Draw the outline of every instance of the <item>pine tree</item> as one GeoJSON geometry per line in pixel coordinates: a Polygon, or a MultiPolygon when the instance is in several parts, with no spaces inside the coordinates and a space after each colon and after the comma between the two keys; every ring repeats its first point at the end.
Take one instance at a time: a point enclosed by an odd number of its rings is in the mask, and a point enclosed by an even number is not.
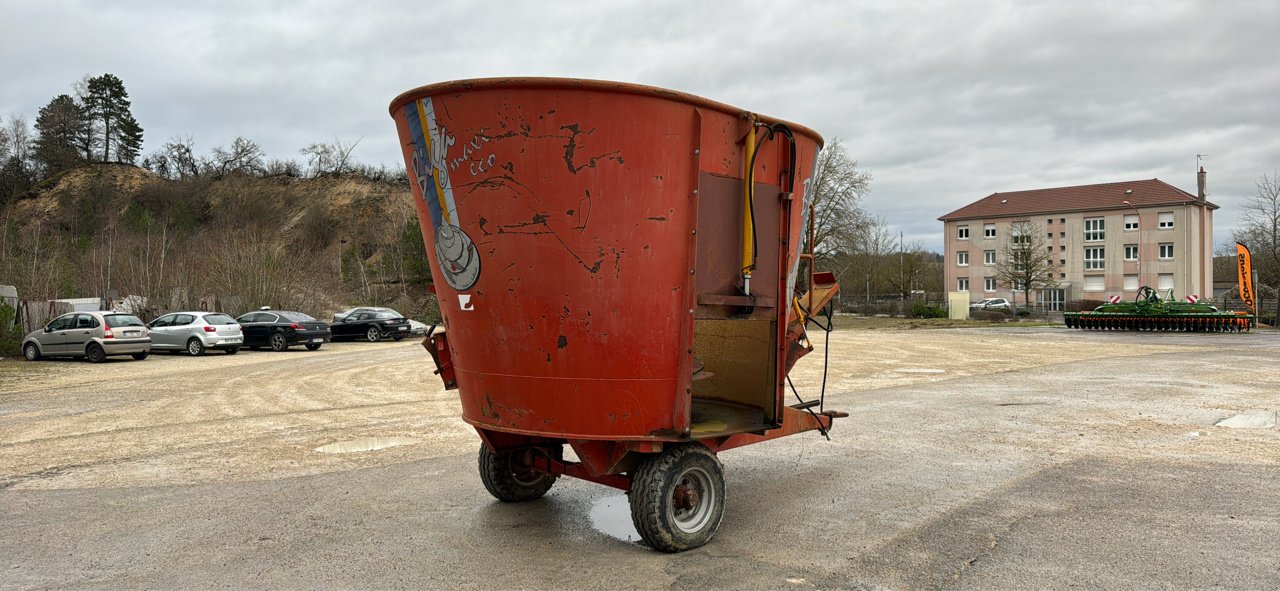
{"type": "Polygon", "coordinates": [[[72,97],[64,94],[56,97],[47,105],[40,109],[35,125],[37,136],[34,143],[34,158],[43,167],[45,176],[76,166],[88,156],[80,150],[83,138],[88,132],[90,123],[84,110],[72,97]]]}
{"type": "Polygon", "coordinates": [[[84,104],[93,123],[98,136],[102,141],[102,162],[111,161],[114,146],[115,161],[133,163],[141,150],[142,138],[142,129],[133,117],[130,109],[131,103],[123,82],[117,77],[109,73],[88,79],[85,85],[84,104]]]}

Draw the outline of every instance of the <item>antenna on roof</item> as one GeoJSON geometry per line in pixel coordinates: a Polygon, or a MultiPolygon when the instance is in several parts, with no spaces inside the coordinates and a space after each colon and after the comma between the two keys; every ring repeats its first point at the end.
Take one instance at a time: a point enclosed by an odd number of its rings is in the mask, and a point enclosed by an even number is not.
{"type": "Polygon", "coordinates": [[[1199,171],[1201,164],[1201,159],[1207,159],[1208,155],[1206,154],[1196,154],[1196,167],[1199,171]]]}

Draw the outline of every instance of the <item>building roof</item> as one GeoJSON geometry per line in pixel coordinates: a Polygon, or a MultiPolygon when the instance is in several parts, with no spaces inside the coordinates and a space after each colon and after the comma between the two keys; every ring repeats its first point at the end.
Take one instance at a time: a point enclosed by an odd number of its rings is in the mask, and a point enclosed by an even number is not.
{"type": "Polygon", "coordinates": [[[1066,187],[995,193],[938,218],[942,221],[1050,214],[1084,211],[1129,209],[1123,202],[1127,200],[1136,208],[1188,204],[1202,204],[1210,209],[1218,209],[1217,205],[1199,199],[1193,195],[1157,179],[1151,179],[1066,187]]]}

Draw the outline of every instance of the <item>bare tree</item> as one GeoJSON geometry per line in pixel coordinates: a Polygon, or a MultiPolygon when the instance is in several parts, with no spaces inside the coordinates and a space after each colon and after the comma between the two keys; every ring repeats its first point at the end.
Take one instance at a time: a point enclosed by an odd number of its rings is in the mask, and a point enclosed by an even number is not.
{"type": "MultiPolygon", "coordinates": [[[[1244,206],[1239,225],[1233,234],[1236,241],[1246,245],[1250,250],[1254,269],[1257,270],[1260,282],[1273,288],[1280,287],[1280,174],[1274,172],[1270,175],[1264,174],[1256,183],[1255,193],[1244,206]]],[[[1280,318],[1280,298],[1278,298],[1276,314],[1280,318]]]]}
{"type": "Polygon", "coordinates": [[[263,150],[257,143],[242,137],[236,137],[228,148],[215,147],[207,166],[214,178],[222,178],[229,174],[236,173],[250,175],[260,175],[265,171],[264,158],[265,154],[263,150]]]}
{"type": "Polygon", "coordinates": [[[314,143],[300,150],[301,154],[307,157],[307,162],[313,176],[338,175],[350,172],[353,162],[350,154],[359,143],[359,139],[351,143],[335,138],[332,143],[314,143]]]}
{"type": "Polygon", "coordinates": [[[174,136],[159,150],[147,156],[143,162],[143,166],[164,177],[172,179],[193,178],[200,175],[200,163],[194,154],[194,140],[192,136],[188,135],[184,137],[174,136]]]}
{"type": "Polygon", "coordinates": [[[1021,219],[1011,223],[1009,240],[998,255],[995,266],[996,279],[1001,285],[1024,293],[1024,304],[1030,308],[1030,294],[1032,290],[1051,289],[1057,286],[1054,276],[1057,269],[1043,231],[1039,225],[1027,219],[1021,219]]]}
{"type": "Polygon", "coordinates": [[[860,206],[860,201],[870,190],[871,174],[858,169],[857,162],[849,157],[839,138],[833,140],[819,152],[814,172],[807,189],[813,201],[814,219],[814,238],[812,246],[818,266],[833,266],[833,261],[840,252],[853,252],[858,238],[860,225],[864,223],[866,216],[860,206]]]}

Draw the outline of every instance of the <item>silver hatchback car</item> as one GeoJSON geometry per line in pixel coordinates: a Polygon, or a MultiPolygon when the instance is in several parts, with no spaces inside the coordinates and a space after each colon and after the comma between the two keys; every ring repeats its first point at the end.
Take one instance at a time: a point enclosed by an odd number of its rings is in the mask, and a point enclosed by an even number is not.
{"type": "Polygon", "coordinates": [[[26,360],[35,361],[45,357],[84,357],[96,363],[105,361],[108,356],[121,355],[130,355],[137,360],[146,359],[151,348],[151,340],[148,329],[137,316],[106,311],[68,313],[54,319],[41,329],[32,332],[23,339],[22,350],[26,360]]]}
{"type": "Polygon", "coordinates": [[[194,356],[202,355],[208,349],[224,350],[227,354],[236,354],[243,345],[243,334],[241,325],[234,319],[226,314],[210,312],[191,311],[170,313],[155,319],[148,326],[151,334],[153,350],[184,351],[194,356]]]}

